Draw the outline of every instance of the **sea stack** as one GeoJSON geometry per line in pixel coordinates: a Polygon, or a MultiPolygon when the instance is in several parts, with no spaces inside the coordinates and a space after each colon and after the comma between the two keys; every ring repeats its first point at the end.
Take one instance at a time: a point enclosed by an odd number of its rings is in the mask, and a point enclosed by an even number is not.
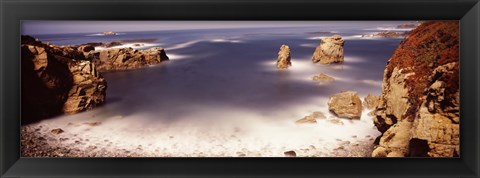
{"type": "Polygon", "coordinates": [[[285,45],[283,45],[280,47],[280,51],[278,53],[278,57],[276,63],[277,68],[280,69],[286,69],[291,66],[291,61],[290,50],[289,46],[285,45]]]}
{"type": "Polygon", "coordinates": [[[344,59],[344,49],[343,47],[345,42],[340,35],[334,35],[331,37],[327,37],[321,40],[320,44],[317,47],[313,55],[312,60],[315,63],[327,64],[336,63],[343,63],[344,59]]]}

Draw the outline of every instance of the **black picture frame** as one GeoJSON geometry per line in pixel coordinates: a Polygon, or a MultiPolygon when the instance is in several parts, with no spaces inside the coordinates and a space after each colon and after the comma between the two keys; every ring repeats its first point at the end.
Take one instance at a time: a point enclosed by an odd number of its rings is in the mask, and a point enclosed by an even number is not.
{"type": "Polygon", "coordinates": [[[0,129],[0,177],[7,177],[479,177],[480,173],[479,153],[480,107],[479,83],[480,55],[480,4],[478,0],[392,0],[388,1],[376,0],[289,0],[248,0],[244,1],[232,0],[202,0],[198,1],[188,0],[162,0],[158,1],[146,0],[119,0],[115,1],[97,0],[0,0],[1,29],[0,62],[0,129]],[[20,43],[20,24],[21,20],[460,20],[461,43],[460,47],[461,59],[460,65],[461,101],[461,156],[457,158],[20,158],[20,43]]]}

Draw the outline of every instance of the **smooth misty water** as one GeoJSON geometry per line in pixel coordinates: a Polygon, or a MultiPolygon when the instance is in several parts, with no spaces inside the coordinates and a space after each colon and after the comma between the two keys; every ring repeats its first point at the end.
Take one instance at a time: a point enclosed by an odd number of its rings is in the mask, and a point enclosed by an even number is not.
{"type": "Polygon", "coordinates": [[[316,27],[286,28],[192,30],[154,32],[132,32],[117,36],[94,36],[87,34],[49,35],[35,36],[43,41],[59,45],[76,44],[98,41],[110,41],[126,39],[155,38],[159,40],[154,45],[164,47],[171,60],[148,68],[128,71],[103,73],[108,85],[106,105],[84,113],[53,118],[40,123],[48,126],[65,128],[66,132],[82,136],[91,140],[108,138],[112,140],[117,147],[148,145],[160,155],[179,156],[194,156],[200,153],[211,156],[234,155],[238,150],[251,151],[261,151],[263,156],[279,156],[287,149],[295,149],[312,145],[329,149],[328,142],[339,138],[347,140],[353,136],[379,135],[365,109],[361,120],[355,121],[344,120],[345,125],[340,126],[321,121],[314,126],[304,126],[294,125],[295,121],[315,111],[320,111],[330,116],[327,107],[328,97],[343,90],[357,91],[362,98],[368,94],[380,94],[383,71],[387,62],[402,39],[372,38],[361,38],[357,36],[378,31],[378,27],[394,26],[403,22],[357,22],[353,23],[341,22],[317,22],[316,27]],[[307,32],[330,31],[345,37],[345,63],[338,65],[327,65],[313,64],[310,59],[321,38],[332,34],[320,35],[307,32]],[[291,47],[292,65],[288,70],[276,70],[275,63],[279,48],[283,43],[291,47]],[[335,78],[334,82],[323,84],[316,83],[310,78],[320,73],[324,73],[335,78]],[[93,128],[73,127],[71,123],[79,123],[85,121],[101,121],[102,125],[93,128]]]}

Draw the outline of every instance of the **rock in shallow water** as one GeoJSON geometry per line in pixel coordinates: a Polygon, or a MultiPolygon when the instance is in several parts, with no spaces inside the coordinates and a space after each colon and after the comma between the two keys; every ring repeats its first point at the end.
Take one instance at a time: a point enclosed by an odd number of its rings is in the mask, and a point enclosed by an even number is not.
{"type": "Polygon", "coordinates": [[[287,157],[296,157],[296,152],[294,151],[287,151],[283,153],[285,154],[284,155],[287,157]]]}
{"type": "Polygon", "coordinates": [[[304,117],[304,118],[301,119],[296,121],[297,124],[312,124],[317,123],[316,119],[324,119],[326,118],[324,114],[321,112],[320,111],[316,111],[309,115],[304,117]]]}
{"type": "Polygon", "coordinates": [[[334,79],[334,78],[327,75],[323,73],[321,73],[317,75],[312,77],[313,80],[315,81],[322,82],[326,82],[333,81],[334,79]]]}
{"type": "Polygon", "coordinates": [[[330,111],[331,111],[339,117],[343,118],[356,119],[360,119],[362,112],[362,104],[360,99],[356,92],[350,91],[344,91],[342,92],[331,96],[328,102],[328,106],[330,111]]]}
{"type": "Polygon", "coordinates": [[[313,55],[312,60],[315,64],[319,62],[322,64],[339,63],[343,63],[344,61],[344,48],[343,48],[345,41],[340,35],[335,35],[331,37],[326,37],[321,41],[319,46],[316,49],[313,55]]]}
{"type": "Polygon", "coordinates": [[[53,134],[57,135],[64,132],[62,129],[58,128],[56,129],[52,129],[50,132],[53,134]]]}
{"type": "Polygon", "coordinates": [[[280,69],[286,69],[292,65],[291,62],[290,50],[289,46],[285,45],[283,45],[280,47],[280,51],[278,53],[278,57],[276,63],[277,68],[280,69]]]}

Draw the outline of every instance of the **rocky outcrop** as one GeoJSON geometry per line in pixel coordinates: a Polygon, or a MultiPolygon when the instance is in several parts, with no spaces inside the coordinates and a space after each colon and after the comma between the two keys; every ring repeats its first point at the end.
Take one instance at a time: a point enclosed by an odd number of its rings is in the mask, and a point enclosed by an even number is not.
{"type": "Polygon", "coordinates": [[[73,83],[72,87],[68,93],[66,102],[65,100],[63,111],[66,113],[75,113],[91,109],[99,105],[104,103],[106,94],[106,87],[107,87],[105,79],[101,77],[96,68],[95,64],[89,61],[76,61],[70,64],[69,69],[72,74],[73,79],[73,83]]]}
{"type": "Polygon", "coordinates": [[[369,94],[364,98],[363,105],[363,106],[367,108],[368,109],[375,109],[379,102],[379,96],[374,95],[370,94],[369,94]]]}
{"type": "Polygon", "coordinates": [[[22,72],[21,90],[22,96],[22,125],[62,113],[73,113],[87,110],[104,103],[105,99],[107,85],[105,80],[97,71],[94,63],[85,59],[84,53],[85,47],[82,52],[76,48],[70,47],[60,47],[53,45],[43,43],[29,36],[22,36],[21,52],[22,72]]]}
{"type": "Polygon", "coordinates": [[[329,82],[334,80],[334,78],[327,75],[323,73],[321,73],[312,77],[312,80],[320,82],[329,82]]]}
{"type": "Polygon", "coordinates": [[[342,92],[331,96],[328,102],[328,106],[330,111],[331,111],[339,117],[343,118],[356,119],[360,119],[362,112],[362,103],[359,97],[356,92],[350,91],[344,91],[342,92]]]}
{"type": "Polygon", "coordinates": [[[316,49],[313,55],[312,60],[315,64],[319,62],[322,64],[339,63],[343,63],[344,59],[344,48],[343,48],[345,41],[340,35],[334,35],[331,37],[327,37],[321,40],[320,44],[319,45],[316,49]]]}
{"type": "Polygon", "coordinates": [[[169,59],[165,52],[163,48],[156,47],[158,48],[152,48],[145,50],[138,50],[131,48],[125,48],[109,49],[89,52],[88,59],[95,63],[99,71],[123,70],[128,69],[133,69],[145,67],[162,62],[169,59]]]}
{"type": "Polygon", "coordinates": [[[289,46],[285,45],[283,45],[280,47],[280,51],[278,53],[278,57],[276,63],[277,68],[280,69],[286,69],[292,65],[291,63],[290,50],[289,46]]]}
{"type": "Polygon", "coordinates": [[[376,108],[374,122],[378,130],[382,132],[378,144],[371,156],[378,157],[428,156],[433,157],[450,157],[459,156],[459,72],[459,27],[458,22],[447,21],[445,22],[425,22],[418,27],[403,41],[386,66],[382,88],[382,95],[376,108]]]}

